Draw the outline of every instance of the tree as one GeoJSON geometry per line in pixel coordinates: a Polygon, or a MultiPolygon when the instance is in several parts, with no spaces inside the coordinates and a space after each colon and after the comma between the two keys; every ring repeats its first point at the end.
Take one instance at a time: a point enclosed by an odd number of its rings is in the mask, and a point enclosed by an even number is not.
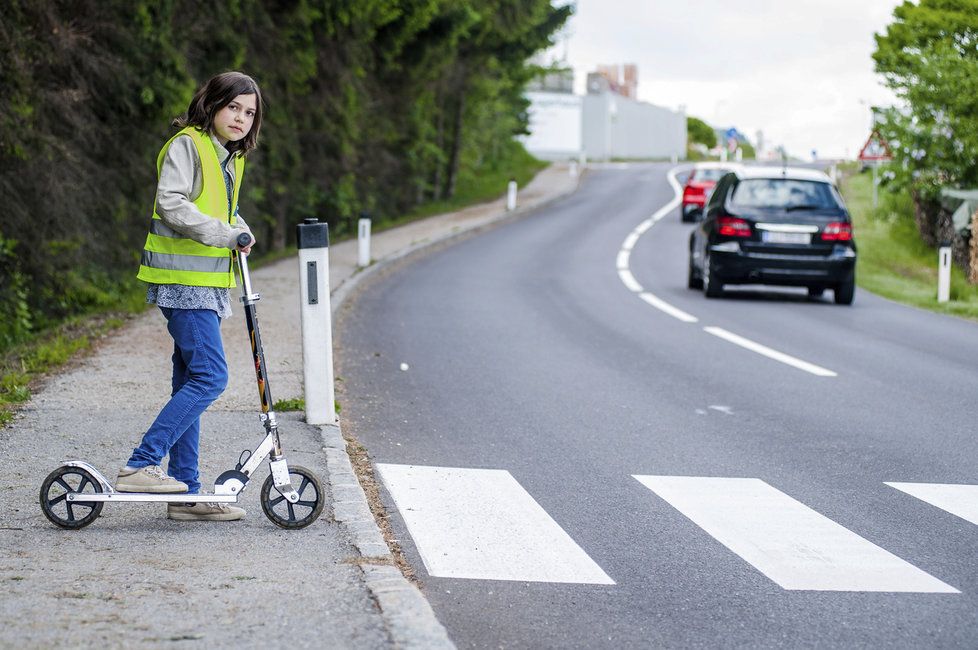
{"type": "Polygon", "coordinates": [[[885,82],[906,104],[903,109],[882,109],[880,125],[901,168],[909,172],[908,181],[923,200],[934,201],[943,185],[978,186],[978,24],[978,0],[920,0],[918,4],[906,2],[894,9],[894,20],[882,35],[876,35],[877,48],[873,55],[877,72],[883,75],[885,82]]]}
{"type": "MultiPolygon", "coordinates": [[[[876,35],[877,48],[873,55],[877,72],[883,75],[885,82],[904,102],[903,106],[876,110],[876,126],[889,142],[896,165],[891,165],[894,187],[908,189],[914,203],[914,217],[922,240],[931,247],[943,239],[958,237],[940,203],[940,190],[945,187],[978,187],[978,13],[978,0],[920,0],[917,5],[907,1],[894,9],[894,20],[882,35],[876,35]]],[[[978,280],[977,259],[972,255],[969,264],[973,281],[978,280]]]]}
{"type": "Polygon", "coordinates": [[[687,119],[687,129],[689,142],[702,144],[711,149],[717,145],[717,140],[715,130],[701,119],[690,116],[687,119]]]}
{"type": "Polygon", "coordinates": [[[519,147],[512,137],[525,130],[527,104],[521,93],[533,70],[526,60],[546,44],[572,11],[543,0],[243,0],[204,3],[187,0],[6,0],[0,15],[0,314],[12,316],[0,324],[0,349],[65,317],[103,308],[134,287],[133,275],[149,222],[158,149],[174,131],[169,122],[184,110],[198,85],[213,74],[230,69],[246,71],[262,86],[267,108],[259,146],[250,160],[240,209],[260,240],[274,250],[290,245],[297,221],[312,216],[327,220],[334,236],[350,233],[355,215],[368,209],[378,226],[425,201],[452,194],[458,185],[507,164],[519,147]]]}

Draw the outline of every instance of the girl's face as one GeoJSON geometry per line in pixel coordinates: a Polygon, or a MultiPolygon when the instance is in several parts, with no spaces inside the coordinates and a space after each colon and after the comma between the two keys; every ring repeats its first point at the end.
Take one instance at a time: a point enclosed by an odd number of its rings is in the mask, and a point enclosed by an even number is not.
{"type": "Polygon", "coordinates": [[[242,139],[251,131],[257,108],[255,94],[241,94],[234,98],[229,104],[218,111],[213,120],[213,126],[216,136],[223,146],[229,141],[234,142],[242,139]]]}

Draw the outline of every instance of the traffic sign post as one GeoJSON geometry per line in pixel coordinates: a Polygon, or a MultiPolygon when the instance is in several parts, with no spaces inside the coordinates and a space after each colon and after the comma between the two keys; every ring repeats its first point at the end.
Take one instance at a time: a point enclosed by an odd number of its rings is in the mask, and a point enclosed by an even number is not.
{"type": "Polygon", "coordinates": [[[878,130],[874,129],[861,150],[857,158],[862,162],[871,164],[873,171],[873,208],[878,207],[878,186],[879,182],[877,170],[880,163],[892,161],[892,155],[887,142],[879,133],[878,130]]]}

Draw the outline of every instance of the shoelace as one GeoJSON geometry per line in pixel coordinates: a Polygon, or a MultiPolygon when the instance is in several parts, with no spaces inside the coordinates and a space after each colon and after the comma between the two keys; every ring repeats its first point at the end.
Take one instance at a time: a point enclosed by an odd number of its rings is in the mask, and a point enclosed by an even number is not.
{"type": "Polygon", "coordinates": [[[167,480],[176,480],[171,477],[165,474],[160,466],[150,466],[145,468],[145,473],[155,478],[166,481],[167,480]]]}

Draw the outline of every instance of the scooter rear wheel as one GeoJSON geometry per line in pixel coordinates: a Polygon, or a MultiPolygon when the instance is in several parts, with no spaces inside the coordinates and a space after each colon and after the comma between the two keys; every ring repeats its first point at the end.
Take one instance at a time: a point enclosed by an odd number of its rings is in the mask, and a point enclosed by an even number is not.
{"type": "Polygon", "coordinates": [[[104,502],[67,502],[67,494],[94,494],[103,492],[101,485],[87,470],[77,467],[65,465],[58,468],[46,477],[42,484],[39,497],[42,510],[47,519],[57,526],[67,529],[80,529],[93,522],[101,513],[104,502]]]}
{"type": "Polygon", "coordinates": [[[313,472],[301,466],[289,465],[290,483],[299,495],[299,501],[293,504],[288,501],[274,486],[273,478],[271,474],[266,478],[261,490],[261,503],[263,510],[270,521],[283,528],[296,529],[302,528],[314,522],[321,514],[325,505],[325,496],[319,480],[313,472]]]}

